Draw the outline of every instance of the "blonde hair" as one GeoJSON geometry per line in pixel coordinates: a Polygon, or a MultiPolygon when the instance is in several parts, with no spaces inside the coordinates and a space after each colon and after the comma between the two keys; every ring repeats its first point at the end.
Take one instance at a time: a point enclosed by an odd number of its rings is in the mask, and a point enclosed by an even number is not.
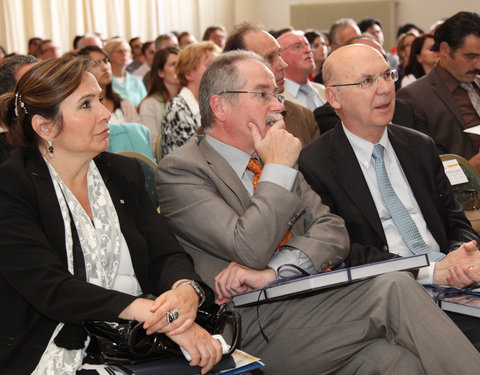
{"type": "Polygon", "coordinates": [[[116,39],[113,39],[107,43],[106,44],[103,49],[107,54],[109,57],[110,58],[111,58],[113,51],[119,44],[124,43],[128,50],[131,52],[131,48],[127,41],[123,39],[119,38],[114,38],[116,39]]]}
{"type": "Polygon", "coordinates": [[[221,49],[211,41],[206,41],[195,44],[189,45],[179,53],[176,63],[175,68],[175,72],[182,88],[183,87],[187,86],[188,82],[186,78],[186,74],[194,70],[199,66],[201,57],[206,55],[210,52],[215,52],[220,55],[221,49]]]}

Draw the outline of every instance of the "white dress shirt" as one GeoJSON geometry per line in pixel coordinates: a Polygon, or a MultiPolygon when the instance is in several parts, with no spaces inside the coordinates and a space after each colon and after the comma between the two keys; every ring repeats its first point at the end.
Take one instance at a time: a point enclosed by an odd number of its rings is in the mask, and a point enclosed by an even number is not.
{"type": "MultiPolygon", "coordinates": [[[[373,199],[384,230],[390,252],[403,256],[410,256],[414,255],[406,244],[394,223],[390,213],[384,203],[378,184],[376,176],[375,165],[372,155],[374,144],[359,137],[348,131],[343,124],[341,124],[357,158],[373,199]]],[[[378,143],[385,147],[384,158],[385,165],[392,187],[412,218],[426,244],[434,251],[441,251],[438,244],[429,230],[413,193],[399,161],[391,144],[388,138],[388,132],[386,130],[378,143]]],[[[416,280],[422,284],[431,284],[435,265],[435,262],[431,262],[431,265],[420,269],[416,280]]]]}
{"type": "Polygon", "coordinates": [[[292,100],[307,107],[312,111],[324,104],[324,102],[315,89],[310,81],[309,81],[304,85],[299,84],[289,79],[285,79],[285,88],[288,92],[292,100]],[[310,94],[305,93],[304,90],[300,90],[305,85],[305,90],[310,94]]]}

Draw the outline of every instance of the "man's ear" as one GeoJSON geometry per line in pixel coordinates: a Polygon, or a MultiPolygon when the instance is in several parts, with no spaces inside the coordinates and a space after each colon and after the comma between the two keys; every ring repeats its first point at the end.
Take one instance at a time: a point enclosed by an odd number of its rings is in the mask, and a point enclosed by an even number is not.
{"type": "Polygon", "coordinates": [[[338,100],[337,95],[338,97],[338,92],[335,88],[331,87],[326,87],[325,90],[325,95],[327,100],[333,108],[337,110],[341,108],[341,106],[338,100]]]}
{"type": "Polygon", "coordinates": [[[448,43],[444,41],[442,41],[439,46],[439,49],[440,57],[444,57],[451,54],[451,49],[448,43]]]}
{"type": "Polygon", "coordinates": [[[33,130],[44,140],[47,141],[52,140],[56,135],[53,122],[44,118],[43,116],[36,114],[32,117],[31,121],[33,130]]]}
{"type": "Polygon", "coordinates": [[[223,122],[225,121],[227,116],[226,111],[226,107],[228,102],[221,96],[219,95],[212,95],[209,100],[209,104],[213,113],[215,117],[219,122],[223,122]]]}

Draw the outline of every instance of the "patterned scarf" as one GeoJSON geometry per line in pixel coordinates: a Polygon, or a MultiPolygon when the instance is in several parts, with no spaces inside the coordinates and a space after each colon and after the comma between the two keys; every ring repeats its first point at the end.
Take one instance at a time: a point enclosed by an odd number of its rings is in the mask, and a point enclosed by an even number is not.
{"type": "MultiPolygon", "coordinates": [[[[64,222],[66,248],[68,265],[68,269],[73,275],[73,245],[69,211],[71,212],[78,234],[85,262],[86,276],[89,283],[97,285],[107,289],[112,289],[117,273],[120,260],[120,240],[122,235],[117,214],[109,193],[95,163],[91,160],[87,174],[88,197],[93,217],[93,222],[54,169],[45,159],[52,179],[64,222]]],[[[76,350],[69,350],[56,346],[54,342],[55,337],[65,324],[59,322],[40,361],[32,375],[48,374],[61,375],[74,375],[80,366],[85,355],[85,349],[89,343],[89,338],[85,343],[84,349],[76,350]]]]}

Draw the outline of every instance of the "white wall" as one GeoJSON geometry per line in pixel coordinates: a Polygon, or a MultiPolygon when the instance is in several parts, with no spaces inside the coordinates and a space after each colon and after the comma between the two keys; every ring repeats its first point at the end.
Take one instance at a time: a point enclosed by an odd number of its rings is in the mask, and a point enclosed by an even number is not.
{"type": "MultiPolygon", "coordinates": [[[[397,22],[395,29],[400,25],[407,23],[413,23],[427,31],[433,23],[439,19],[452,15],[461,10],[468,11],[480,12],[480,0],[397,0],[397,22]]],[[[323,3],[348,2],[347,0],[233,0],[235,5],[235,22],[250,21],[261,22],[266,29],[279,29],[290,25],[290,5],[323,3]]]]}

